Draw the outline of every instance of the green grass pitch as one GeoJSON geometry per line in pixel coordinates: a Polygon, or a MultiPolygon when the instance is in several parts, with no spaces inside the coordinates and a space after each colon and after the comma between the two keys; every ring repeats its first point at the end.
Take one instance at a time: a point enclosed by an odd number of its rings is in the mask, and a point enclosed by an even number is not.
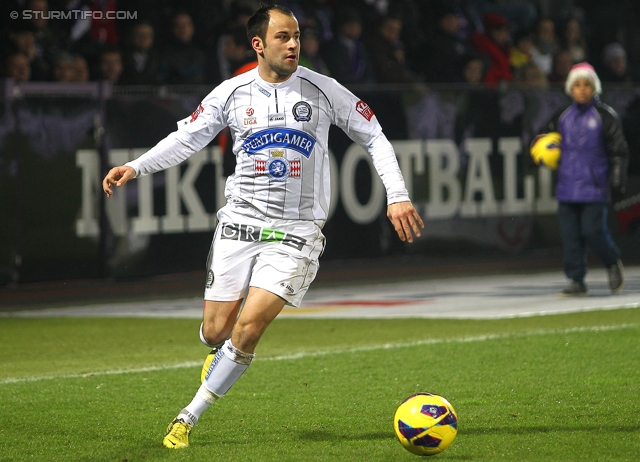
{"type": "Polygon", "coordinates": [[[407,396],[420,390],[441,394],[453,404],[460,418],[457,440],[435,460],[502,461],[581,461],[588,460],[637,461],[640,456],[640,309],[618,310],[488,321],[408,319],[384,320],[275,320],[258,347],[256,360],[231,391],[204,414],[192,433],[190,448],[177,451],[163,448],[160,443],[167,424],[191,398],[199,385],[200,364],[208,350],[198,341],[199,320],[54,318],[50,319],[0,318],[0,461],[384,461],[410,461],[419,457],[406,452],[395,438],[391,420],[396,407],[407,396]]]}

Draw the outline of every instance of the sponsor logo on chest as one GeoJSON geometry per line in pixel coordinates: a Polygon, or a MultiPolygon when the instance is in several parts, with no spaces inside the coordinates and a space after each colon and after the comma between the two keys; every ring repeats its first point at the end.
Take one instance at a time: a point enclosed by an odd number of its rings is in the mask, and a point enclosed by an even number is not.
{"type": "Polygon", "coordinates": [[[242,149],[250,156],[259,153],[264,153],[269,149],[283,148],[286,149],[292,149],[300,153],[307,158],[309,158],[315,146],[316,141],[314,137],[307,133],[299,130],[282,127],[264,129],[252,134],[246,138],[242,145],[242,149]]]}

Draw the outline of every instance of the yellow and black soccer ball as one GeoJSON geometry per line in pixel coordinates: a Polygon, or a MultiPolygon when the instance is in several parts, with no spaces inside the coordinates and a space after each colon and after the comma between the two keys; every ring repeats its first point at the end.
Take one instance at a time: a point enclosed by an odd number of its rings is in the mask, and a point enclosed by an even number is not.
{"type": "Polygon", "coordinates": [[[530,153],[536,165],[543,165],[551,169],[556,169],[560,160],[561,152],[560,148],[562,137],[559,132],[550,132],[550,133],[539,135],[531,142],[530,153]]]}
{"type": "Polygon", "coordinates": [[[405,449],[417,455],[435,455],[449,447],[457,435],[458,421],[457,415],[451,404],[441,396],[430,393],[418,393],[409,397],[399,405],[394,416],[394,427],[397,438],[405,449]]]}

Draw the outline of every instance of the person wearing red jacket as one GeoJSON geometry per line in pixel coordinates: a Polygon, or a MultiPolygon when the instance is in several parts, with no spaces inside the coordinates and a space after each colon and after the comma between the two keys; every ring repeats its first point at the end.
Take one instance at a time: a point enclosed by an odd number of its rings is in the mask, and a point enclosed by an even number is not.
{"type": "Polygon", "coordinates": [[[491,85],[498,85],[501,81],[512,82],[513,76],[510,61],[510,35],[507,19],[495,12],[488,12],[483,17],[483,21],[485,28],[485,33],[474,33],[471,37],[471,41],[477,53],[486,58],[489,64],[484,77],[484,82],[491,85]]]}

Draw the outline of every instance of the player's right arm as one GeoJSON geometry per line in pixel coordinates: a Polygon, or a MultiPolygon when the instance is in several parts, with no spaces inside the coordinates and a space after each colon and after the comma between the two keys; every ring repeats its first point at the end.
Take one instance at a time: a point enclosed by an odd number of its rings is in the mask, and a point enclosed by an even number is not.
{"type": "Polygon", "coordinates": [[[203,101],[192,115],[177,122],[178,130],[171,133],[148,151],[133,161],[128,162],[124,165],[112,168],[103,180],[103,189],[108,198],[113,194],[112,186],[120,187],[131,179],[161,171],[179,164],[208,145],[225,126],[221,110],[219,106],[218,89],[216,89],[203,101]]]}
{"type": "Polygon", "coordinates": [[[111,197],[113,194],[112,186],[120,187],[125,184],[131,179],[136,177],[136,173],[133,167],[127,166],[119,166],[111,169],[105,177],[102,184],[104,192],[106,193],[107,197],[111,197]]]}

